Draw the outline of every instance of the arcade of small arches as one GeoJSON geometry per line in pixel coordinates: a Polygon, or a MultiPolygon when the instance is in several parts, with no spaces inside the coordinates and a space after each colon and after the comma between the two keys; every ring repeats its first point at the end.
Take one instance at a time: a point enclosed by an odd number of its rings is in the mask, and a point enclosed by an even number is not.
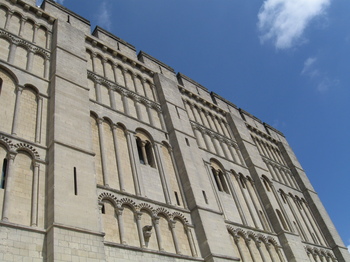
{"type": "Polygon", "coordinates": [[[44,172],[45,165],[41,165],[42,161],[38,152],[33,146],[23,143],[14,143],[8,138],[0,134],[0,159],[1,181],[0,192],[3,200],[0,204],[1,215],[2,221],[34,227],[43,227],[44,225],[43,216],[45,201],[44,197],[45,183],[40,177],[40,173],[44,172]]]}
{"type": "Polygon", "coordinates": [[[47,29],[45,25],[35,23],[33,19],[24,16],[17,11],[13,11],[4,5],[0,5],[0,59],[1,59],[20,68],[24,69],[40,77],[48,78],[50,56],[47,50],[50,48],[51,32],[47,29]]]}
{"type": "Polygon", "coordinates": [[[256,234],[251,231],[246,231],[240,228],[235,229],[231,226],[227,226],[228,231],[230,235],[232,241],[232,245],[235,253],[243,262],[248,262],[252,261],[257,262],[284,262],[286,261],[281,248],[273,237],[269,236],[265,236],[261,234],[256,234]]]}
{"type": "Polygon", "coordinates": [[[183,99],[186,110],[188,114],[190,120],[195,122],[203,126],[207,129],[209,129],[222,135],[230,139],[233,139],[233,137],[226,121],[220,117],[219,117],[208,110],[204,109],[198,105],[192,102],[187,99],[183,99]]]}
{"type": "Polygon", "coordinates": [[[133,92],[141,96],[145,97],[151,101],[158,101],[156,93],[154,89],[154,85],[152,79],[147,77],[141,72],[134,72],[135,68],[132,69],[126,66],[123,61],[118,62],[114,62],[109,58],[105,58],[100,54],[87,49],[88,71],[93,72],[97,75],[103,77],[108,80],[133,92]]]}
{"type": "Polygon", "coordinates": [[[103,186],[149,198],[170,204],[186,207],[181,186],[180,185],[178,172],[171,147],[166,141],[158,142],[145,130],[139,128],[134,131],[129,130],[121,123],[113,123],[109,118],[99,118],[96,113],[91,112],[91,118],[92,138],[93,148],[95,154],[95,167],[97,184],[103,186]]]}
{"type": "Polygon", "coordinates": [[[147,123],[154,127],[164,130],[165,126],[162,112],[160,106],[156,103],[138,95],[138,94],[119,86],[109,82],[94,74],[90,72],[88,73],[89,93],[90,99],[99,103],[112,109],[123,113],[129,116],[136,118],[140,121],[147,123]]]}
{"type": "Polygon", "coordinates": [[[334,256],[331,251],[319,248],[307,246],[306,245],[305,249],[309,258],[310,262],[336,262],[337,260],[334,256]]]}
{"type": "MultiPolygon", "coordinates": [[[[243,174],[235,172],[234,170],[226,171],[221,164],[221,163],[214,159],[213,159],[206,165],[210,171],[212,180],[216,191],[220,200],[224,205],[224,211],[231,210],[233,206],[239,215],[238,218],[241,224],[263,230],[267,232],[272,232],[272,228],[268,221],[267,217],[253,180],[248,176],[244,176],[243,174]]],[[[230,215],[226,213],[226,219],[230,220],[230,215]]]]}
{"type": "Polygon", "coordinates": [[[287,166],[287,165],[280,152],[279,149],[264,141],[263,141],[257,137],[252,135],[252,138],[256,145],[261,155],[282,165],[287,166]]]}
{"type": "Polygon", "coordinates": [[[213,153],[225,158],[236,163],[241,165],[245,165],[244,161],[237,144],[231,140],[224,137],[192,122],[192,127],[199,147],[213,153]]]}
{"type": "Polygon", "coordinates": [[[297,189],[299,189],[299,187],[295,179],[295,178],[291,172],[290,169],[280,165],[266,158],[262,158],[265,163],[271,175],[274,180],[291,187],[297,189]]]}
{"type": "Polygon", "coordinates": [[[2,130],[7,133],[17,136],[36,143],[41,143],[43,139],[42,135],[43,129],[43,114],[44,114],[47,102],[45,97],[41,94],[37,88],[29,84],[27,84],[20,86],[11,71],[10,71],[5,68],[0,67],[0,104],[4,106],[0,113],[0,118],[2,125],[2,130]]]}
{"type": "Polygon", "coordinates": [[[189,256],[198,257],[197,248],[192,234],[193,226],[189,224],[184,215],[176,211],[172,212],[162,207],[154,207],[147,203],[142,203],[136,204],[133,200],[126,198],[119,199],[111,193],[104,192],[99,195],[98,199],[105,237],[105,242],[112,242],[118,244],[126,245],[172,253],[189,256]]]}
{"type": "Polygon", "coordinates": [[[282,190],[280,188],[279,192],[285,208],[289,215],[288,217],[293,220],[292,223],[294,230],[299,234],[303,241],[310,243],[313,243],[318,245],[327,246],[327,242],[314,217],[305,199],[291,193],[287,194],[282,190]]]}

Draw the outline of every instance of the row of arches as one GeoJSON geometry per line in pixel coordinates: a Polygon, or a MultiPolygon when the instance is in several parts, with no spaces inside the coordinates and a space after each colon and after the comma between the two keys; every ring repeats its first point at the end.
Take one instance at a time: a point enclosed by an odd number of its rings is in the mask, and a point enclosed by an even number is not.
{"type": "Polygon", "coordinates": [[[99,118],[95,113],[91,113],[91,119],[92,141],[95,154],[95,167],[97,184],[138,195],[146,196],[152,199],[184,207],[185,205],[182,189],[180,185],[179,176],[175,163],[173,153],[169,144],[165,141],[159,142],[155,141],[147,131],[142,129],[137,129],[133,131],[128,130],[122,123],[113,123],[109,118],[99,118]]]}
{"type": "Polygon", "coordinates": [[[305,199],[295,195],[291,193],[287,194],[282,190],[280,188],[279,192],[283,202],[286,210],[290,218],[293,219],[292,223],[295,230],[299,234],[303,241],[320,245],[327,246],[327,243],[305,199]]]}
{"type": "Polygon", "coordinates": [[[192,227],[181,213],[176,212],[172,213],[163,208],[155,208],[148,204],[144,203],[138,204],[129,199],[125,198],[119,200],[113,195],[109,193],[102,193],[99,197],[99,202],[106,241],[144,248],[196,257],[197,255],[196,247],[192,233],[192,227]]]}
{"type": "Polygon", "coordinates": [[[192,123],[192,127],[199,147],[207,150],[211,152],[227,159],[241,165],[244,165],[244,161],[237,144],[230,140],[212,132],[202,127],[201,127],[194,123],[192,123]]]}
{"type": "MultiPolygon", "coordinates": [[[[0,101],[1,109],[0,113],[1,131],[12,134],[27,140],[41,144],[43,111],[44,105],[44,99],[39,93],[37,88],[31,85],[27,84],[23,86],[19,86],[16,80],[9,71],[0,68],[0,101]]],[[[46,100],[45,105],[46,107],[46,100]]]]}
{"type": "Polygon", "coordinates": [[[49,61],[50,57],[47,53],[27,43],[10,36],[0,30],[0,59],[1,59],[11,64],[43,78],[48,78],[49,68],[49,61]]]}
{"type": "Polygon", "coordinates": [[[288,166],[287,165],[279,149],[264,141],[263,141],[255,136],[252,136],[252,138],[257,147],[260,154],[268,158],[269,159],[274,161],[282,165],[288,166]]]}
{"type": "Polygon", "coordinates": [[[223,211],[227,219],[232,221],[239,222],[244,225],[257,228],[266,231],[270,232],[273,231],[269,222],[253,180],[249,176],[245,176],[241,173],[238,173],[233,170],[226,171],[218,160],[212,159],[209,167],[213,183],[224,210],[223,211]]]}
{"type": "Polygon", "coordinates": [[[145,99],[133,93],[118,86],[112,85],[108,82],[102,80],[96,76],[90,74],[88,79],[89,95],[90,99],[113,109],[124,113],[129,116],[136,118],[141,121],[160,129],[165,129],[163,117],[161,109],[159,105],[155,103],[145,99]]]}
{"type": "Polygon", "coordinates": [[[263,160],[268,168],[272,177],[274,180],[294,188],[299,189],[299,188],[294,176],[293,175],[290,170],[272,161],[265,158],[263,160]]]}
{"type": "Polygon", "coordinates": [[[245,262],[252,262],[250,261],[259,262],[284,262],[286,261],[281,248],[278,244],[276,240],[270,236],[265,236],[261,234],[255,234],[254,232],[250,231],[247,232],[239,228],[235,229],[231,226],[227,226],[228,231],[230,235],[231,240],[235,255],[240,258],[240,261],[245,262]]]}
{"type": "Polygon", "coordinates": [[[158,101],[154,86],[152,80],[144,77],[141,73],[136,73],[130,68],[125,67],[122,62],[118,63],[114,63],[111,59],[105,58],[101,55],[95,53],[88,49],[87,50],[88,70],[96,74],[105,78],[114,83],[116,83],[120,86],[124,87],[131,91],[152,101],[158,101]]]}
{"type": "Polygon", "coordinates": [[[0,206],[1,217],[3,221],[6,221],[27,226],[43,226],[44,224],[43,217],[45,201],[45,183],[43,179],[40,175],[41,171],[40,158],[38,153],[32,146],[22,143],[15,144],[9,139],[0,134],[0,164],[1,176],[0,199],[1,199],[0,206]]]}
{"type": "Polygon", "coordinates": [[[320,248],[314,248],[307,246],[306,249],[307,254],[310,261],[311,262],[336,262],[337,260],[332,252],[328,250],[318,249],[320,248]]]}
{"type": "Polygon", "coordinates": [[[195,122],[203,126],[228,138],[232,138],[232,136],[229,130],[230,130],[225,120],[212,113],[208,110],[206,110],[186,99],[184,99],[184,104],[190,120],[195,122]]]}
{"type": "Polygon", "coordinates": [[[12,33],[13,34],[22,38],[43,48],[49,49],[50,45],[51,36],[51,32],[46,28],[46,26],[36,22],[35,20],[29,17],[24,16],[20,12],[12,10],[5,5],[0,3],[0,27],[12,33]]]}

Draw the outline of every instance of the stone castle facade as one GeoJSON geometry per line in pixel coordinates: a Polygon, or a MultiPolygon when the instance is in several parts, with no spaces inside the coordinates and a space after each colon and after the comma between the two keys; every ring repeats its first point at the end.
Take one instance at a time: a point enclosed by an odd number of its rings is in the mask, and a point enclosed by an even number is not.
{"type": "Polygon", "coordinates": [[[0,163],[1,177],[0,200],[0,261],[204,261],[208,262],[239,261],[253,262],[322,261],[350,261],[350,256],[323,206],[283,134],[221,97],[142,51],[138,54],[132,45],[97,26],[91,35],[90,22],[51,0],[36,8],[34,0],[0,0],[0,163]]]}

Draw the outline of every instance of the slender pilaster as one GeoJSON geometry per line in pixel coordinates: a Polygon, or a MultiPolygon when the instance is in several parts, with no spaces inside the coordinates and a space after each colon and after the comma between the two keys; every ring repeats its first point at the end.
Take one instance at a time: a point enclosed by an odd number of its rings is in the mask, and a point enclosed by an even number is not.
{"type": "Polygon", "coordinates": [[[99,134],[100,145],[101,151],[102,173],[103,171],[104,185],[108,187],[109,187],[109,176],[107,168],[106,158],[106,154],[104,141],[105,141],[104,137],[103,126],[103,119],[99,119],[101,118],[97,119],[99,134]]]}
{"type": "Polygon", "coordinates": [[[169,204],[171,204],[171,200],[169,192],[169,187],[167,182],[163,164],[161,159],[159,147],[157,143],[154,143],[154,148],[156,160],[160,177],[162,185],[164,195],[166,203],[169,204]]]}
{"type": "Polygon", "coordinates": [[[23,87],[17,86],[16,94],[16,98],[14,114],[12,129],[12,135],[17,135],[17,131],[19,118],[21,100],[21,96],[23,89],[23,87]]]}
{"type": "Polygon", "coordinates": [[[154,217],[153,219],[156,235],[158,242],[158,246],[160,251],[164,251],[164,248],[163,247],[161,234],[159,226],[159,219],[161,218],[157,217],[154,217]]]}
{"type": "Polygon", "coordinates": [[[140,185],[136,165],[134,149],[136,146],[134,148],[134,145],[133,140],[136,140],[134,139],[132,139],[131,134],[129,131],[126,131],[127,143],[129,155],[132,171],[132,175],[133,175],[135,191],[136,195],[140,196],[141,194],[140,185]]]}
{"type": "Polygon", "coordinates": [[[26,70],[30,72],[32,72],[33,62],[34,54],[32,50],[28,49],[28,57],[26,66],[26,70]]]}
{"type": "Polygon", "coordinates": [[[39,95],[38,94],[37,101],[38,101],[37,108],[36,125],[36,132],[35,141],[36,143],[40,143],[41,141],[41,134],[42,116],[42,110],[43,98],[39,95]]]}
{"type": "Polygon", "coordinates": [[[9,54],[7,61],[12,64],[14,64],[16,51],[17,47],[18,46],[14,43],[11,43],[9,54]]]}
{"type": "Polygon", "coordinates": [[[138,232],[140,243],[140,247],[144,248],[146,247],[144,238],[143,233],[141,222],[142,212],[137,212],[135,216],[138,232]]]}
{"type": "Polygon", "coordinates": [[[117,127],[116,125],[112,125],[112,131],[114,142],[114,148],[116,157],[117,167],[119,182],[120,189],[121,191],[125,191],[125,185],[123,173],[122,168],[121,158],[120,156],[122,152],[119,152],[118,142],[117,127]]]}
{"type": "Polygon", "coordinates": [[[115,211],[117,218],[118,225],[120,238],[120,243],[122,244],[126,244],[125,240],[124,227],[124,223],[122,213],[123,215],[123,208],[117,208],[115,211]]]}
{"type": "Polygon", "coordinates": [[[191,251],[193,257],[197,257],[198,256],[195,246],[194,242],[191,227],[190,229],[189,225],[185,225],[185,229],[186,233],[189,243],[191,251]]]}
{"type": "Polygon", "coordinates": [[[175,249],[177,254],[181,254],[181,252],[178,241],[177,235],[175,230],[176,222],[172,220],[171,221],[170,219],[169,224],[171,231],[174,243],[175,249]]]}
{"type": "Polygon", "coordinates": [[[39,180],[39,173],[40,167],[39,163],[34,162],[34,173],[33,178],[32,197],[32,205],[31,212],[32,210],[31,217],[31,226],[37,226],[38,205],[38,190],[39,184],[38,186],[39,180]]]}

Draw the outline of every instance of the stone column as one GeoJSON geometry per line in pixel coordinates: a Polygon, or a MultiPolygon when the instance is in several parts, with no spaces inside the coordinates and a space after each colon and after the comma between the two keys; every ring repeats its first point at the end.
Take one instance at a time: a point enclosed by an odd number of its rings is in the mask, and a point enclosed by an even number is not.
{"type": "Polygon", "coordinates": [[[257,248],[259,252],[263,262],[268,262],[265,257],[262,250],[261,249],[261,243],[262,242],[258,241],[256,243],[257,248]]]}
{"type": "Polygon", "coordinates": [[[211,169],[211,170],[214,176],[215,180],[217,183],[218,190],[222,192],[224,191],[224,189],[219,176],[218,171],[212,168],[211,169]]]}
{"type": "Polygon", "coordinates": [[[137,227],[139,236],[140,246],[140,247],[144,248],[146,247],[144,238],[143,233],[141,222],[142,212],[137,212],[135,216],[136,220],[137,227]]]}
{"type": "Polygon", "coordinates": [[[50,58],[46,56],[45,57],[44,73],[44,78],[47,79],[49,78],[50,66],[50,58]]]}
{"type": "Polygon", "coordinates": [[[106,66],[107,60],[103,58],[102,60],[103,72],[103,76],[108,79],[107,76],[106,72],[107,74],[106,66]]]}
{"type": "Polygon", "coordinates": [[[14,64],[16,51],[17,47],[17,45],[16,44],[12,42],[10,46],[9,55],[7,60],[10,64],[14,64]]]}
{"type": "Polygon", "coordinates": [[[52,36],[52,33],[49,31],[47,31],[46,36],[46,49],[50,49],[51,40],[52,36]]]}
{"type": "Polygon", "coordinates": [[[115,210],[116,213],[118,225],[120,238],[120,243],[122,244],[126,244],[125,240],[124,229],[124,225],[122,213],[123,213],[123,208],[119,207],[115,210]]]}
{"type": "Polygon", "coordinates": [[[145,97],[147,97],[147,95],[145,85],[146,80],[142,78],[141,81],[143,92],[145,97]]]}
{"type": "Polygon", "coordinates": [[[233,161],[239,164],[239,160],[238,156],[237,156],[235,151],[234,144],[230,144],[232,145],[229,145],[229,150],[233,159],[233,161]]]}
{"type": "Polygon", "coordinates": [[[232,160],[232,157],[230,157],[230,153],[228,152],[227,145],[223,139],[220,139],[220,143],[221,147],[223,150],[224,155],[227,159],[232,160]]]}
{"type": "Polygon", "coordinates": [[[157,102],[158,100],[157,93],[155,91],[155,85],[150,83],[150,85],[153,97],[154,101],[157,102]]]}
{"type": "Polygon", "coordinates": [[[124,83],[125,88],[130,89],[127,85],[126,75],[127,71],[126,69],[122,69],[122,71],[124,83]]]}
{"type": "Polygon", "coordinates": [[[109,90],[110,103],[113,110],[114,110],[118,109],[116,107],[116,102],[115,95],[114,91],[115,92],[111,86],[108,90],[109,90]]]}
{"type": "Polygon", "coordinates": [[[32,72],[33,60],[34,54],[32,50],[28,49],[28,57],[26,66],[26,70],[30,72],[32,72]]]}
{"type": "Polygon", "coordinates": [[[114,146],[116,158],[118,175],[119,181],[120,190],[124,192],[125,190],[124,175],[123,177],[122,165],[120,156],[121,152],[119,152],[118,143],[117,129],[117,125],[112,125],[112,130],[114,142],[114,146]]]}
{"type": "Polygon", "coordinates": [[[2,219],[3,221],[7,221],[9,220],[8,218],[9,200],[11,197],[11,192],[13,188],[13,184],[14,168],[13,170],[14,160],[16,155],[13,153],[8,153],[7,158],[7,172],[6,177],[4,197],[3,206],[2,219]]]}
{"type": "Polygon", "coordinates": [[[254,257],[254,253],[252,251],[251,246],[251,242],[253,242],[249,239],[246,239],[245,241],[249,251],[250,255],[252,259],[252,262],[256,262],[256,258],[254,257]]]}
{"type": "Polygon", "coordinates": [[[181,254],[181,251],[179,245],[178,240],[175,229],[176,222],[172,220],[170,220],[169,223],[171,231],[173,238],[175,249],[176,250],[176,254],[181,254]]]}
{"type": "Polygon", "coordinates": [[[144,122],[143,116],[141,112],[140,103],[140,99],[138,97],[134,97],[134,101],[137,115],[137,117],[140,121],[144,122]]]}
{"type": "Polygon", "coordinates": [[[39,174],[39,170],[40,166],[39,163],[35,162],[33,163],[34,167],[33,183],[32,192],[32,205],[31,222],[31,226],[37,226],[38,205],[38,200],[39,174]]]}
{"type": "Polygon", "coordinates": [[[36,143],[40,143],[41,141],[41,133],[42,115],[42,110],[43,98],[39,95],[38,94],[37,101],[38,101],[37,108],[36,125],[36,130],[35,141],[36,143]]]}
{"type": "Polygon", "coordinates": [[[162,130],[166,130],[166,127],[162,112],[161,108],[160,107],[156,107],[158,108],[156,109],[158,114],[158,116],[160,120],[161,128],[162,130]]]}
{"type": "Polygon", "coordinates": [[[37,24],[34,25],[33,39],[33,43],[35,43],[36,45],[37,41],[37,34],[39,27],[39,25],[37,24]]]}
{"type": "Polygon", "coordinates": [[[92,68],[93,72],[96,72],[96,53],[92,53],[91,57],[92,55],[92,68]]]}
{"type": "Polygon", "coordinates": [[[196,251],[196,250],[193,238],[191,229],[189,225],[185,225],[185,229],[186,233],[189,243],[191,251],[193,257],[197,257],[198,255],[196,251]]]}
{"type": "Polygon", "coordinates": [[[12,129],[12,135],[17,135],[17,131],[19,118],[20,108],[21,100],[21,96],[23,89],[23,87],[17,86],[16,95],[15,107],[14,114],[12,129]]]}
{"type": "Polygon", "coordinates": [[[101,92],[100,85],[99,81],[96,81],[95,84],[96,95],[96,99],[98,103],[102,103],[101,92]]]}
{"type": "Polygon", "coordinates": [[[106,157],[104,140],[103,123],[103,119],[99,119],[101,118],[97,119],[99,133],[99,137],[101,152],[102,171],[104,180],[104,185],[108,187],[109,187],[109,176],[107,168],[106,157]]]}
{"type": "Polygon", "coordinates": [[[241,244],[239,240],[240,238],[240,236],[234,236],[234,240],[240,254],[240,256],[242,260],[242,261],[246,261],[245,258],[244,254],[242,250],[241,244]]]}
{"type": "Polygon", "coordinates": [[[147,103],[146,108],[147,108],[147,112],[150,123],[150,125],[155,126],[152,112],[152,108],[150,103],[147,103]]]}
{"type": "Polygon", "coordinates": [[[204,130],[203,135],[204,141],[206,145],[206,149],[209,151],[212,151],[212,149],[210,145],[211,144],[209,140],[209,136],[204,130]]]}
{"type": "Polygon", "coordinates": [[[5,24],[4,29],[8,31],[10,23],[11,18],[12,18],[13,13],[14,12],[9,10],[7,14],[6,20],[5,24]]]}
{"type": "MultiPolygon", "coordinates": [[[[21,17],[19,32],[18,36],[21,37],[23,37],[24,25],[25,27],[26,19],[23,17],[21,17]]],[[[32,39],[29,40],[32,41],[32,39]]]]}
{"type": "Polygon", "coordinates": [[[122,97],[124,112],[126,115],[130,115],[130,111],[128,101],[128,93],[124,91],[121,92],[122,97]]]}
{"type": "Polygon", "coordinates": [[[196,126],[193,127],[194,133],[194,134],[198,143],[199,147],[204,148],[205,146],[205,144],[204,146],[201,139],[200,139],[202,136],[202,134],[196,126]]]}
{"type": "Polygon", "coordinates": [[[158,242],[158,246],[160,251],[164,251],[164,248],[163,247],[161,234],[159,226],[159,219],[161,218],[157,217],[154,217],[153,219],[156,235],[158,242]]]}
{"type": "Polygon", "coordinates": [[[281,262],[285,262],[285,260],[281,250],[282,250],[282,248],[277,246],[275,247],[276,249],[276,251],[278,255],[281,262]]]}
{"type": "Polygon", "coordinates": [[[132,170],[132,175],[133,175],[135,191],[136,195],[140,196],[141,194],[140,186],[136,164],[135,157],[134,148],[137,148],[135,144],[134,146],[133,140],[129,131],[126,131],[127,140],[127,144],[128,148],[130,161],[132,170]]]}
{"type": "Polygon", "coordinates": [[[115,64],[113,64],[113,68],[114,80],[115,83],[118,83],[118,78],[117,69],[117,65],[115,64]]]}
{"type": "Polygon", "coordinates": [[[141,148],[141,150],[144,162],[145,165],[149,165],[147,156],[145,147],[146,145],[146,141],[144,141],[140,140],[141,148]]]}
{"type": "Polygon", "coordinates": [[[273,254],[271,248],[275,248],[269,243],[267,243],[266,247],[270,256],[272,262],[277,262],[275,259],[273,254]]]}
{"type": "Polygon", "coordinates": [[[211,134],[211,138],[213,142],[216,153],[221,156],[223,155],[222,151],[220,150],[220,146],[218,141],[216,137],[215,136],[211,134]]]}
{"type": "Polygon", "coordinates": [[[171,204],[171,200],[169,192],[169,188],[164,170],[164,167],[161,158],[159,150],[159,147],[157,143],[154,143],[154,146],[155,156],[157,164],[160,177],[164,195],[166,203],[169,204],[171,204]]]}
{"type": "MultiPolygon", "coordinates": [[[[260,219],[261,220],[261,224],[263,225],[262,218],[261,218],[259,213],[258,211],[260,210],[255,200],[254,196],[255,192],[252,192],[251,188],[250,187],[251,186],[252,187],[254,188],[254,182],[252,181],[248,181],[248,182],[246,186],[248,191],[248,193],[255,209],[256,213],[260,219]],[[249,187],[249,184],[248,183],[250,183],[250,185],[249,187]]],[[[255,218],[254,219],[254,224],[255,222],[257,229],[258,227],[259,229],[258,224],[255,218]]],[[[254,215],[253,217],[255,217],[254,215]]]]}

